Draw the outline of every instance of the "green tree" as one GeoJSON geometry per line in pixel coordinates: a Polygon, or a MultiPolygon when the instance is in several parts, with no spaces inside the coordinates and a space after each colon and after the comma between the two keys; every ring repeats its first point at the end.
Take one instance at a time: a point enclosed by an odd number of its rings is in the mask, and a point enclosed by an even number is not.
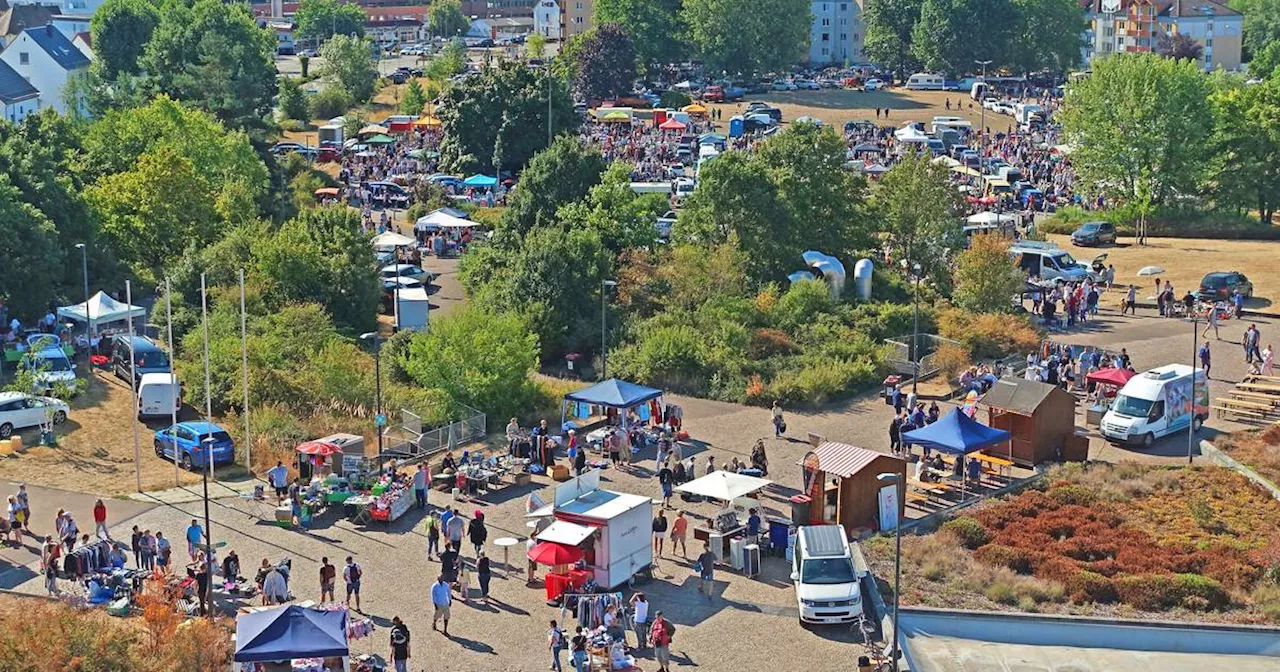
{"type": "Polygon", "coordinates": [[[23,201],[21,192],[10,181],[8,175],[0,173],[0,242],[7,255],[6,272],[0,275],[0,295],[6,298],[11,315],[30,316],[42,315],[41,311],[47,307],[57,281],[62,275],[63,256],[58,246],[57,233],[52,222],[33,206],[23,201]]]}
{"type": "Polygon", "coordinates": [[[464,69],[466,64],[465,44],[459,37],[446,42],[440,51],[428,62],[426,73],[432,80],[443,82],[464,69]]]}
{"type": "Polygon", "coordinates": [[[997,64],[1006,62],[1007,52],[1012,39],[1016,15],[1010,0],[924,0],[919,17],[913,29],[911,46],[912,54],[926,69],[952,74],[962,74],[973,70],[975,61],[990,60],[997,64]]]}
{"type": "Polygon", "coordinates": [[[309,98],[310,118],[327,119],[345,115],[353,104],[350,94],[339,86],[334,84],[329,84],[321,89],[314,95],[309,98]]]}
{"type": "Polygon", "coordinates": [[[864,14],[865,33],[864,50],[868,58],[901,74],[915,70],[916,63],[911,54],[912,31],[919,18],[923,0],[866,0],[864,14]]]}
{"type": "Polygon", "coordinates": [[[1008,50],[1007,65],[1018,72],[1035,72],[1042,71],[1065,72],[1078,63],[1081,53],[1082,33],[1086,23],[1081,4],[1076,0],[1012,0],[1016,18],[1008,50]]]}
{"type": "Polygon", "coordinates": [[[503,217],[499,235],[519,240],[536,228],[552,226],[558,222],[557,215],[561,207],[581,199],[598,183],[607,165],[598,149],[584,147],[574,137],[560,136],[549,148],[538,153],[529,162],[522,174],[520,188],[516,190],[503,217]]]}
{"type": "Polygon", "coordinates": [[[441,389],[452,399],[480,409],[493,417],[508,417],[525,415],[532,410],[537,395],[531,376],[537,368],[538,338],[528,330],[523,320],[514,314],[493,312],[472,303],[433,323],[429,332],[415,335],[400,365],[418,385],[430,389],[441,389]]]}
{"type": "Polygon", "coordinates": [[[655,241],[655,220],[670,208],[667,198],[660,194],[636,194],[631,188],[631,164],[615,161],[599,178],[599,183],[591,187],[585,198],[560,207],[556,216],[565,226],[593,230],[598,233],[605,248],[616,254],[631,248],[647,247],[655,241]]]}
{"type": "Polygon", "coordinates": [[[1161,204],[1178,195],[1195,194],[1207,169],[1213,120],[1208,100],[1209,86],[1205,75],[1194,62],[1165,60],[1154,54],[1125,53],[1094,62],[1091,76],[1075,82],[1070,88],[1058,117],[1064,125],[1065,140],[1077,147],[1071,158],[1083,187],[1140,208],[1161,204]]]}
{"type": "Polygon", "coordinates": [[[411,79],[407,85],[400,103],[400,110],[403,114],[416,115],[422,114],[425,106],[429,101],[426,94],[421,85],[416,79],[411,79]]]}
{"type": "Polygon", "coordinates": [[[358,104],[367,102],[373,95],[378,77],[377,67],[374,61],[371,43],[368,38],[360,38],[343,35],[338,35],[331,38],[322,46],[320,54],[324,61],[320,74],[328,80],[330,84],[338,86],[349,94],[353,101],[358,104]]]}
{"type": "Polygon", "coordinates": [[[160,20],[160,13],[156,4],[148,0],[105,0],[90,19],[90,33],[95,55],[94,64],[106,79],[113,79],[120,73],[136,74],[138,70],[138,61],[160,20]]]}
{"type": "Polygon", "coordinates": [[[503,62],[451,87],[443,94],[439,114],[445,135],[441,144],[442,162],[447,170],[463,173],[500,170],[521,170],[535,154],[548,146],[548,121],[554,134],[576,131],[580,122],[564,82],[544,69],[535,71],[522,62],[503,62]],[[551,119],[547,119],[550,95],[551,119]]]}
{"type": "Polygon", "coordinates": [[[531,59],[540,59],[545,57],[547,40],[542,34],[534,33],[527,38],[525,50],[526,56],[531,59]]]}
{"type": "Polygon", "coordinates": [[[1024,287],[1024,277],[1009,251],[1011,240],[996,234],[980,234],[972,237],[968,248],[958,255],[956,262],[954,301],[962,308],[971,312],[984,313],[1008,312],[1013,304],[1013,298],[1024,287]]]}
{"type": "Polygon", "coordinates": [[[688,40],[710,69],[746,73],[784,70],[802,60],[808,44],[811,16],[808,0],[685,0],[680,16],[688,31],[688,40]]]}
{"type": "Polygon", "coordinates": [[[741,249],[746,259],[748,276],[756,283],[780,281],[803,264],[800,254],[810,249],[845,258],[870,244],[869,222],[862,212],[865,188],[864,180],[844,168],[845,141],[832,129],[804,123],[792,125],[763,143],[755,154],[732,152],[723,154],[702,169],[698,186],[676,223],[674,234],[677,240],[705,245],[732,242],[741,249]]]}
{"type": "Polygon", "coordinates": [[[302,121],[306,122],[309,118],[308,102],[297,78],[285,76],[278,79],[278,105],[284,118],[302,121]]]}
{"type": "Polygon", "coordinates": [[[586,32],[577,52],[577,76],[574,82],[575,93],[588,101],[607,99],[632,91],[636,77],[636,56],[631,37],[617,24],[603,23],[594,26],[586,32]]]}
{"type": "Polygon", "coordinates": [[[1256,209],[1263,225],[1270,224],[1280,202],[1280,80],[1273,78],[1256,85],[1244,86],[1238,77],[1224,75],[1210,98],[1214,115],[1213,164],[1220,198],[1244,209],[1256,209]]]}
{"type": "Polygon", "coordinates": [[[150,85],[173,98],[206,109],[232,128],[260,130],[264,128],[276,87],[276,70],[273,62],[278,40],[272,32],[258,26],[247,5],[209,0],[194,0],[190,2],[168,2],[162,5],[160,22],[147,43],[139,62],[141,69],[148,73],[150,85]]]}
{"type": "Polygon", "coordinates": [[[617,23],[633,40],[638,64],[647,71],[660,64],[680,61],[684,46],[680,38],[683,30],[679,14],[681,4],[680,0],[601,0],[595,4],[595,20],[600,23],[617,23]]]}
{"type": "Polygon", "coordinates": [[[930,162],[928,154],[909,152],[889,172],[883,175],[877,186],[872,200],[875,218],[886,235],[892,258],[920,264],[924,274],[945,285],[948,276],[946,263],[949,255],[961,247],[963,240],[960,196],[949,180],[946,167],[930,162]]]}
{"type": "Polygon", "coordinates": [[[429,13],[428,22],[432,35],[442,37],[453,37],[463,34],[468,30],[470,23],[462,10],[459,0],[439,0],[432,3],[429,13]]]}
{"type": "Polygon", "coordinates": [[[1242,32],[1243,36],[1243,47],[1252,56],[1251,61],[1256,59],[1273,44],[1280,43],[1280,0],[1250,0],[1245,8],[1241,8],[1244,15],[1242,32]]]}
{"type": "Polygon", "coordinates": [[[361,37],[365,34],[366,15],[360,5],[353,3],[344,3],[337,0],[301,0],[294,16],[297,38],[306,40],[324,41],[334,35],[361,37]]]}

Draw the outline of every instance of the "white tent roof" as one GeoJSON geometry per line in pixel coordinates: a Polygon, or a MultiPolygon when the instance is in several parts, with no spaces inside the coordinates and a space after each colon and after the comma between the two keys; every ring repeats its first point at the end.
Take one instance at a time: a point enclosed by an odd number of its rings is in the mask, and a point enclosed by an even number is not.
{"type": "Polygon", "coordinates": [[[402,303],[411,302],[429,302],[429,296],[424,287],[412,287],[410,288],[401,288],[398,293],[399,299],[402,303]]]}
{"type": "Polygon", "coordinates": [[[371,242],[374,247],[396,247],[407,246],[415,244],[415,240],[393,231],[386,231],[374,237],[371,242]]]}
{"type": "Polygon", "coordinates": [[[468,228],[476,226],[476,222],[456,217],[441,211],[437,210],[418,219],[415,225],[415,230],[426,230],[432,228],[468,228]]]}
{"type": "Polygon", "coordinates": [[[990,224],[1011,223],[1016,222],[1016,217],[1008,214],[999,214],[992,212],[983,212],[968,217],[967,222],[973,224],[990,224]]]}
{"type": "Polygon", "coordinates": [[[581,543],[591,536],[597,528],[575,524],[567,521],[557,520],[550,525],[535,537],[539,541],[545,541],[575,546],[581,543]]]}
{"type": "Polygon", "coordinates": [[[723,501],[731,501],[759,490],[772,483],[770,480],[721,470],[679,486],[675,490],[723,501]]]}
{"type": "Polygon", "coordinates": [[[901,142],[926,142],[928,138],[926,134],[915,125],[918,122],[909,122],[909,123],[897,129],[893,133],[895,138],[901,142]]]}
{"type": "Polygon", "coordinates": [[[86,317],[85,303],[75,304],[58,308],[57,312],[61,316],[79,322],[86,322],[91,319],[98,324],[126,320],[130,318],[145,317],[146,311],[143,307],[132,306],[114,299],[100,291],[88,300],[88,316],[86,317]]]}

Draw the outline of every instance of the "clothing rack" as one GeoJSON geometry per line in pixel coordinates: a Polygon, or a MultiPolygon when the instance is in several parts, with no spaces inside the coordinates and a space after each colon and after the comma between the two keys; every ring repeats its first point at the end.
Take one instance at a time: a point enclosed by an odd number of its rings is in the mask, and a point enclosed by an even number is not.
{"type": "Polygon", "coordinates": [[[618,626],[625,630],[632,630],[632,622],[629,607],[621,592],[611,593],[567,593],[562,595],[561,622],[567,622],[569,610],[568,606],[570,598],[578,598],[578,602],[573,611],[576,620],[587,630],[593,630],[602,624],[602,617],[605,610],[610,606],[617,606],[618,626]]]}

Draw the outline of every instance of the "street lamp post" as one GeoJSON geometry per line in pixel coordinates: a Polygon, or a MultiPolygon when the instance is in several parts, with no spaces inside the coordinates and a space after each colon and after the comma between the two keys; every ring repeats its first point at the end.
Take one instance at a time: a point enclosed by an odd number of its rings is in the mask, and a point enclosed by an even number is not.
{"type": "Polygon", "coordinates": [[[92,318],[90,313],[89,300],[89,286],[87,272],[87,246],[83,243],[78,243],[74,246],[82,252],[82,274],[84,293],[86,324],[86,339],[89,344],[89,349],[91,355],[92,353],[92,318]]]}
{"type": "Polygon", "coordinates": [[[607,288],[617,286],[617,281],[606,279],[602,279],[601,286],[601,320],[602,324],[601,343],[601,370],[600,379],[605,381],[607,373],[607,308],[606,304],[607,292],[607,288]]]}
{"type": "Polygon", "coordinates": [[[380,348],[382,340],[376,332],[367,332],[360,336],[361,340],[369,341],[373,343],[375,358],[375,426],[378,436],[378,447],[379,465],[382,465],[383,445],[383,430],[378,416],[382,415],[381,396],[380,357],[380,348]]]}
{"type": "MultiPolygon", "coordinates": [[[[982,101],[979,101],[980,105],[980,131],[982,138],[982,158],[985,159],[986,155],[986,144],[987,140],[985,122],[985,112],[986,108],[982,101]]],[[[986,66],[993,62],[991,60],[975,61],[975,63],[982,67],[982,80],[985,86],[986,80],[986,66]]]]}
{"type": "Polygon", "coordinates": [[[913,334],[911,350],[911,356],[913,367],[912,394],[916,396],[919,374],[919,360],[918,347],[919,325],[919,314],[918,310],[919,294],[918,290],[920,281],[921,267],[918,263],[914,263],[911,270],[913,274],[913,334]]]}
{"type": "MultiPolygon", "coordinates": [[[[901,572],[901,522],[895,511],[895,570],[893,616],[893,636],[891,654],[890,658],[893,672],[899,672],[899,615],[901,572]]],[[[879,473],[876,478],[882,483],[892,483],[897,491],[899,506],[901,501],[903,485],[900,473],[879,473]]]]}
{"type": "MultiPolygon", "coordinates": [[[[1189,424],[1187,453],[1189,465],[1193,464],[1193,454],[1195,443],[1196,415],[1197,411],[1196,406],[1196,367],[1198,335],[1198,322],[1196,313],[1193,309],[1191,312],[1192,334],[1191,367],[1192,371],[1191,396],[1191,406],[1192,416],[1189,424]]],[[[1217,310],[1211,306],[1209,310],[1217,310]]]]}

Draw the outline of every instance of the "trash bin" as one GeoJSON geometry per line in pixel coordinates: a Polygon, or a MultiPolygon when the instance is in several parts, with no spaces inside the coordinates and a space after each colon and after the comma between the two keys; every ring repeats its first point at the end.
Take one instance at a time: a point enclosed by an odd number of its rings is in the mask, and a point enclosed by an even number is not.
{"type": "Polygon", "coordinates": [[[892,398],[894,387],[900,383],[903,377],[899,375],[890,375],[882,382],[882,394],[885,400],[886,405],[892,405],[892,398]]]}

